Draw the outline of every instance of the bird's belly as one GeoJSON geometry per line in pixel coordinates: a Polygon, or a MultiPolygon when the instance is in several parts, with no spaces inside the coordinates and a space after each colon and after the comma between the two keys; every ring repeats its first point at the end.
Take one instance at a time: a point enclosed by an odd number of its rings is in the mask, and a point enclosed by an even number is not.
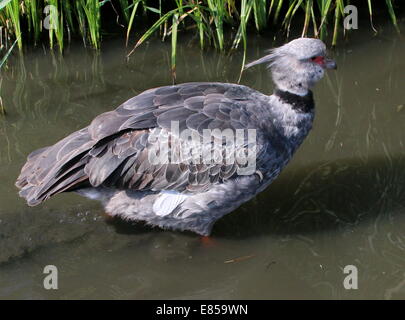
{"type": "Polygon", "coordinates": [[[213,185],[208,191],[197,193],[178,193],[171,191],[147,192],[128,190],[120,190],[108,188],[99,188],[89,189],[79,192],[80,194],[97,200],[101,200],[107,213],[113,216],[117,216],[127,220],[132,220],[143,221],[149,224],[158,226],[163,228],[181,230],[189,230],[204,235],[208,235],[215,221],[237,208],[243,203],[251,199],[256,193],[261,184],[259,176],[254,175],[252,176],[245,176],[220,184],[213,185]]]}

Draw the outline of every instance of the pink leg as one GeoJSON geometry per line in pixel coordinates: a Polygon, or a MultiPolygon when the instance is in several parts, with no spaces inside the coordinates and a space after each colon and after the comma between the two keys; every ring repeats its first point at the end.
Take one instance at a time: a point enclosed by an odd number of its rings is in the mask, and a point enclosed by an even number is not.
{"type": "Polygon", "coordinates": [[[202,246],[206,248],[213,247],[214,247],[218,244],[217,243],[214,239],[209,236],[201,236],[200,239],[202,246]]]}

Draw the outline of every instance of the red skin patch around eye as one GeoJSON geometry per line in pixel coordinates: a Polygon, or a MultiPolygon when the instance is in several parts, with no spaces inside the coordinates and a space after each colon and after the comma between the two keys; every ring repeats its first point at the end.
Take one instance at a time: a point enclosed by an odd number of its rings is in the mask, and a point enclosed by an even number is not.
{"type": "Polygon", "coordinates": [[[318,56],[314,58],[311,60],[318,64],[322,66],[324,63],[324,57],[320,56],[318,56]]]}

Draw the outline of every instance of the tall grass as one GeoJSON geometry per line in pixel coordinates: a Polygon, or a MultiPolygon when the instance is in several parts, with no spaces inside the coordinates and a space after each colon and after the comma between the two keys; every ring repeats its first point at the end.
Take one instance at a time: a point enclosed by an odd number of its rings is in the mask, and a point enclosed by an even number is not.
{"type": "Polygon", "coordinates": [[[81,6],[85,14],[85,19],[86,17],[87,24],[89,31],[89,36],[91,43],[94,47],[98,49],[100,44],[100,27],[101,29],[100,20],[100,8],[106,1],[101,2],[98,0],[76,0],[76,3],[79,3],[78,6],[81,6]]]}
{"type": "MultiPolygon", "coordinates": [[[[145,15],[159,23],[158,31],[152,26],[153,31],[165,36],[172,25],[172,15],[176,13],[181,16],[187,13],[178,29],[180,31],[185,28],[196,27],[202,48],[208,42],[222,50],[225,48],[225,29],[247,23],[241,19],[243,8],[252,7],[252,14],[247,21],[259,32],[267,28],[277,28],[281,27],[288,33],[292,24],[296,25],[300,21],[299,16],[305,18],[302,27],[302,35],[308,35],[311,25],[316,36],[325,37],[328,30],[333,32],[333,39],[337,39],[337,33],[342,28],[341,23],[335,27],[336,21],[340,21],[343,14],[343,6],[350,4],[350,0],[248,0],[244,1],[230,0],[76,0],[72,1],[62,0],[0,0],[0,24],[8,29],[15,39],[19,38],[18,46],[21,50],[24,40],[32,40],[38,42],[44,29],[43,24],[47,13],[43,10],[50,4],[57,12],[57,19],[51,22],[53,27],[49,31],[48,40],[51,46],[56,42],[61,49],[66,41],[66,33],[69,40],[71,33],[82,35],[84,42],[96,48],[100,48],[101,36],[101,7],[108,6],[107,10],[114,10],[120,25],[125,24],[127,39],[136,24],[138,32],[144,24],[141,16],[145,15]],[[22,30],[21,25],[27,25],[29,30],[22,30]],[[164,4],[166,12],[163,12],[162,2],[164,4]],[[158,21],[164,17],[164,21],[158,21]]],[[[403,4],[402,0],[385,0],[388,16],[398,30],[397,18],[395,13],[394,4],[399,5],[403,4]]],[[[369,12],[372,27],[375,31],[373,23],[373,6],[378,0],[363,0],[369,12]]]]}
{"type": "Polygon", "coordinates": [[[33,35],[35,45],[39,42],[41,33],[42,25],[41,18],[39,14],[39,9],[40,9],[38,0],[32,0],[25,3],[26,5],[26,10],[28,25],[28,32],[33,35]]]}
{"type": "MultiPolygon", "coordinates": [[[[172,23],[170,27],[173,15],[183,14],[182,20],[186,20],[197,29],[201,47],[206,43],[210,43],[222,51],[225,47],[225,26],[236,27],[237,31],[233,38],[231,49],[237,49],[242,41],[244,51],[242,69],[245,62],[247,43],[247,33],[249,22],[258,32],[270,27],[282,28],[288,37],[292,25],[296,26],[300,16],[304,17],[301,35],[306,36],[310,35],[324,39],[330,34],[332,45],[337,45],[339,33],[343,28],[344,6],[351,4],[349,0],[244,0],[237,1],[231,0],[195,0],[183,1],[175,0],[175,8],[160,16],[153,26],[146,31],[135,44],[129,55],[152,35],[158,33],[164,39],[167,33],[160,30],[162,25],[174,32],[182,30],[172,23]]],[[[397,30],[399,30],[392,0],[385,0],[390,19],[397,30]]],[[[172,73],[174,73],[177,37],[172,39],[172,73]]],[[[367,6],[369,10],[372,29],[377,32],[372,22],[373,0],[367,0],[367,6]]],[[[127,32],[127,43],[134,18],[134,14],[132,14],[127,32]]],[[[138,8],[134,6],[133,13],[138,8]]],[[[137,4],[141,1],[134,0],[137,4]]],[[[142,0],[143,5],[147,0],[142,0]]]]}
{"type": "MultiPolygon", "coordinates": [[[[53,48],[57,45],[61,52],[67,40],[70,41],[72,33],[81,35],[85,44],[89,44],[97,49],[100,47],[101,39],[101,19],[100,8],[105,4],[111,2],[111,0],[76,0],[72,1],[64,0],[0,0],[0,26],[16,39],[18,39],[18,46],[21,51],[25,42],[33,41],[37,45],[41,39],[48,39],[49,46],[53,48]],[[23,30],[21,25],[28,26],[23,30]],[[42,36],[47,33],[47,37],[42,36]]],[[[122,0],[122,2],[128,2],[128,0],[122,0]]]]}
{"type": "Polygon", "coordinates": [[[44,11],[49,15],[50,20],[49,22],[50,26],[48,31],[49,33],[49,39],[50,47],[53,48],[54,46],[54,37],[59,45],[59,50],[62,51],[64,42],[63,39],[63,30],[64,32],[63,23],[63,13],[59,5],[58,0],[46,0],[50,4],[45,8],[49,9],[44,11]]]}
{"type": "Polygon", "coordinates": [[[8,29],[11,28],[17,40],[18,46],[21,51],[22,47],[22,39],[21,32],[20,17],[19,0],[13,0],[9,1],[5,1],[8,2],[4,9],[6,10],[0,12],[5,12],[8,17],[7,21],[8,25],[4,26],[8,29]]]}
{"type": "MultiPolygon", "coordinates": [[[[97,49],[100,48],[102,23],[113,14],[117,15],[116,24],[124,27],[127,46],[131,35],[145,30],[145,23],[152,21],[151,25],[136,42],[131,52],[154,34],[158,34],[163,40],[170,35],[172,46],[172,71],[175,72],[176,49],[178,34],[186,30],[195,29],[201,48],[211,45],[222,51],[227,48],[236,49],[242,43],[245,51],[249,26],[258,32],[271,28],[283,30],[288,37],[292,26],[300,28],[302,36],[310,35],[324,39],[330,35],[334,46],[343,28],[344,7],[349,4],[351,0],[77,0],[73,1],[63,0],[0,0],[0,26],[11,36],[10,43],[16,38],[20,51],[24,44],[31,41],[35,44],[46,39],[52,49],[56,44],[62,53],[65,44],[74,35],[81,36],[85,45],[89,45],[97,49]],[[52,27],[48,30],[43,26],[48,12],[56,12],[55,17],[50,19],[52,27]]],[[[405,1],[384,0],[387,14],[395,28],[399,31],[394,5],[403,5],[405,1]]],[[[376,30],[373,22],[374,6],[378,0],[364,0],[363,5],[369,13],[372,30],[376,30]]]]}

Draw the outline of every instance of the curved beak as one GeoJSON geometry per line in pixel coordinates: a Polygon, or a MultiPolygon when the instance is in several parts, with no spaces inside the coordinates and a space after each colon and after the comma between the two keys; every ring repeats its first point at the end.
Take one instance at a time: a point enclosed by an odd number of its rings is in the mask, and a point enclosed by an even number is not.
{"type": "Polygon", "coordinates": [[[328,58],[324,60],[324,68],[327,69],[332,69],[336,70],[337,69],[337,65],[335,61],[332,59],[328,59],[328,58]]]}

